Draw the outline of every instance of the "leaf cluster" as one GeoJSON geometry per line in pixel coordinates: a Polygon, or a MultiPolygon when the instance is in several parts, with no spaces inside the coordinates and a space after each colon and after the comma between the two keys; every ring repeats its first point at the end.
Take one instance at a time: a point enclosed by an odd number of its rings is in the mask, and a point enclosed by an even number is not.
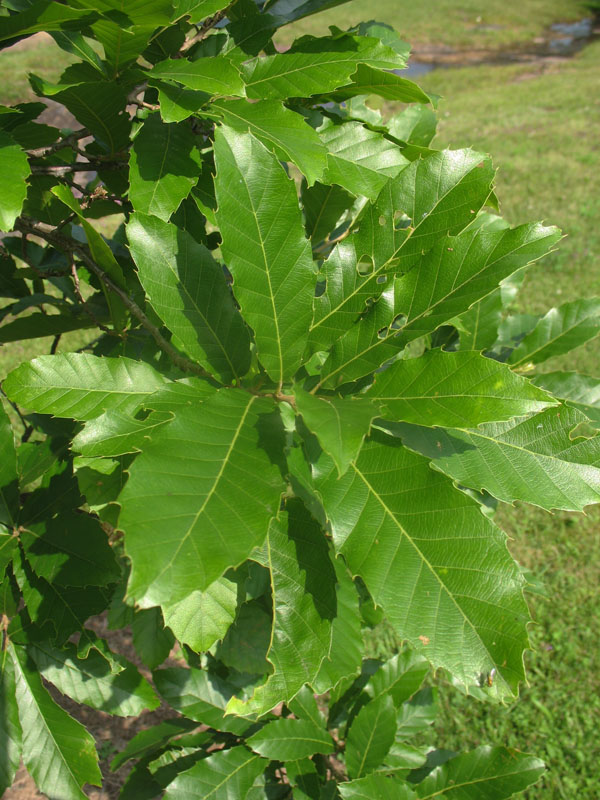
{"type": "Polygon", "coordinates": [[[341,0],[154,0],[150,2],[11,0],[0,17],[0,43],[6,46],[42,30],[77,59],[54,84],[37,75],[29,78],[41,102],[0,108],[0,250],[1,343],[53,336],[52,352],[20,365],[2,381],[9,414],[0,409],[0,590],[3,630],[0,787],[10,786],[21,757],[43,793],[70,800],[101,780],[93,739],[47,692],[46,682],[79,703],[126,717],[166,702],[179,715],[139,734],[113,762],[114,769],[135,758],[121,798],[346,798],[511,797],[538,778],[544,766],[535,758],[498,746],[459,755],[414,742],[434,719],[434,695],[422,685],[430,668],[444,670],[459,687],[486,702],[514,698],[524,674],[528,616],[523,575],[492,515],[497,502],[523,501],[548,509],[580,510],[600,500],[600,382],[576,373],[544,372],[544,364],[600,333],[600,298],[585,298],[537,316],[514,313],[514,301],[527,269],[557,245],[561,232],[536,222],[511,227],[499,216],[490,157],[470,150],[436,150],[434,100],[401,74],[410,50],[390,27],[372,22],[319,37],[302,37],[283,53],[272,42],[278,28],[341,0]],[[386,662],[368,660],[362,631],[385,619],[405,647],[386,662]],[[120,654],[89,619],[103,613],[111,629],[131,629],[136,656],[120,654]],[[60,103],[75,120],[68,130],[37,122],[47,99],[60,103]],[[78,352],[55,352],[64,333],[89,330],[91,342],[78,352]],[[388,119],[372,107],[372,96],[403,105],[388,119]]]}

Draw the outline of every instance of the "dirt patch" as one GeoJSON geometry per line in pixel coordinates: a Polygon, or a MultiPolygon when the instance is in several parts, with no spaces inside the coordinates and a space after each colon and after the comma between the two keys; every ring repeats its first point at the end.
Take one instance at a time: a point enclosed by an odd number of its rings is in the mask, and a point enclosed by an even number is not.
{"type": "MultiPolygon", "coordinates": [[[[110,762],[138,732],[151,727],[167,719],[179,716],[171,708],[164,704],[154,711],[147,711],[136,717],[119,717],[78,704],[61,694],[49,684],[45,684],[56,703],[87,728],[96,741],[96,745],[100,758],[100,766],[103,782],[102,787],[86,787],[85,794],[91,800],[117,800],[120,790],[132,767],[130,762],[114,773],[110,771],[110,762]]],[[[116,631],[109,630],[107,626],[106,613],[90,619],[85,625],[106,639],[113,651],[123,656],[136,665],[145,678],[150,679],[151,675],[149,671],[140,661],[133,645],[131,632],[128,628],[116,631]]],[[[11,787],[2,795],[2,800],[54,800],[38,791],[33,780],[22,764],[11,787]]],[[[186,663],[177,658],[175,651],[165,663],[166,666],[181,666],[186,663]]]]}

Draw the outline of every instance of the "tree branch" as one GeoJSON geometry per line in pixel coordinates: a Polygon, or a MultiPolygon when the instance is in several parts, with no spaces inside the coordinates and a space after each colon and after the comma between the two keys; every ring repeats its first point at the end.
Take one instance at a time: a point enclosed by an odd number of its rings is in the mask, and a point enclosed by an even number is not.
{"type": "Polygon", "coordinates": [[[50,175],[61,177],[74,172],[93,172],[99,169],[106,170],[113,170],[120,169],[127,165],[125,161],[109,161],[103,162],[92,161],[88,162],[76,162],[64,165],[31,165],[31,174],[50,175]]]}
{"type": "Polygon", "coordinates": [[[179,353],[170,342],[166,340],[159,330],[148,318],[142,310],[121,287],[117,285],[91,257],[86,248],[72,239],[42,223],[37,224],[25,217],[21,217],[16,220],[15,228],[25,234],[32,234],[38,236],[54,246],[70,255],[76,255],[104,284],[107,288],[120,297],[123,303],[130,312],[153,337],[157,345],[180,370],[205,377],[213,377],[199,365],[179,353]]]}

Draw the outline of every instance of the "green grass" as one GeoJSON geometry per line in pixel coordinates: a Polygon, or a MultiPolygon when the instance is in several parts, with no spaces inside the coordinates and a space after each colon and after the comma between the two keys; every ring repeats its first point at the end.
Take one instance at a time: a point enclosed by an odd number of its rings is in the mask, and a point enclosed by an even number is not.
{"type": "Polygon", "coordinates": [[[27,77],[29,73],[37,74],[52,82],[57,80],[64,69],[76,60],[60,48],[48,37],[28,39],[0,53],[0,103],[4,105],[11,105],[21,102],[31,101],[37,99],[31,88],[27,77]]]}
{"type": "Polygon", "coordinates": [[[336,25],[343,28],[373,18],[392,25],[413,45],[442,44],[452,48],[497,49],[530,40],[539,35],[551,24],[558,21],[573,21],[590,14],[583,0],[527,0],[521,3],[502,0],[424,0],[418,2],[403,2],[399,0],[352,0],[348,4],[308,18],[283,29],[280,34],[280,40],[289,43],[297,36],[302,34],[325,35],[328,25],[336,25]]]}
{"type": "MultiPolygon", "coordinates": [[[[498,168],[497,189],[503,215],[512,223],[541,219],[559,226],[566,236],[556,252],[532,269],[520,298],[521,308],[539,314],[553,305],[600,293],[600,178],[600,96],[597,90],[600,67],[600,46],[599,42],[589,46],[574,59],[550,65],[486,66],[464,69],[437,70],[425,76],[421,83],[426,89],[444,96],[439,106],[440,125],[437,146],[462,147],[468,145],[492,154],[498,168]]],[[[600,375],[598,342],[593,342],[559,361],[548,362],[547,369],[561,367],[600,375]]]]}

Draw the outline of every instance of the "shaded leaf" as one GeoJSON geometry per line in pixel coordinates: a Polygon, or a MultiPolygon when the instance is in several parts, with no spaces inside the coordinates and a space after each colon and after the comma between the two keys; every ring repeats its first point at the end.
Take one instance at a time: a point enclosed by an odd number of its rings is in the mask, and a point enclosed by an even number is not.
{"type": "Polygon", "coordinates": [[[155,668],[167,658],[174,644],[174,638],[170,630],[166,628],[160,608],[154,607],[150,608],[137,610],[132,621],[133,644],[138,655],[143,663],[151,669],[155,668]]]}
{"type": "MultiPolygon", "coordinates": [[[[12,786],[15,775],[20,763],[22,744],[22,735],[17,706],[15,680],[15,668],[8,650],[4,650],[0,659],[0,735],[2,743],[0,750],[0,790],[2,794],[12,786]]],[[[1,613],[5,613],[4,608],[1,613]]]]}
{"type": "Polygon", "coordinates": [[[252,557],[270,570],[274,611],[271,644],[267,657],[273,666],[273,672],[264,684],[256,687],[252,696],[246,701],[234,699],[228,705],[228,713],[247,714],[262,714],[274,707],[278,702],[291,700],[305,683],[311,684],[317,675],[323,659],[329,654],[332,634],[332,623],[336,616],[337,602],[335,587],[335,573],[329,554],[328,546],[320,525],[312,518],[300,501],[294,499],[287,502],[286,509],[270,526],[266,542],[261,551],[254,553],[252,557]]]}
{"type": "Polygon", "coordinates": [[[93,738],[82,725],[74,720],[53,701],[42,684],[40,675],[32,667],[25,650],[13,645],[11,651],[15,671],[16,693],[20,722],[23,732],[23,745],[22,758],[39,789],[50,796],[63,798],[67,800],[81,800],[86,797],[82,790],[83,784],[101,785],[102,780],[93,738]]]}
{"type": "Polygon", "coordinates": [[[154,682],[160,694],[171,707],[190,719],[221,731],[226,731],[239,735],[248,729],[250,723],[246,720],[232,716],[225,716],[226,705],[233,693],[233,687],[217,676],[200,669],[169,668],[154,671],[153,676],[154,682]]]}
{"type": "Polygon", "coordinates": [[[600,428],[600,379],[574,372],[558,372],[545,373],[532,378],[532,382],[586,415],[594,427],[600,428]]]}
{"type": "Polygon", "coordinates": [[[20,13],[0,17],[0,41],[43,31],[78,29],[83,28],[99,16],[87,10],[74,8],[46,0],[39,0],[26,7],[20,13]]]}
{"type": "Polygon", "coordinates": [[[409,701],[402,704],[398,710],[397,719],[396,741],[401,742],[425,730],[435,722],[437,711],[435,689],[426,688],[421,690],[409,701]]]}
{"type": "Polygon", "coordinates": [[[373,700],[385,694],[390,695],[396,708],[411,697],[419,688],[430,670],[429,664],[423,655],[417,653],[413,650],[407,649],[397,654],[386,662],[371,678],[365,687],[365,690],[373,700]]]}
{"type": "Polygon", "coordinates": [[[158,114],[151,114],[134,140],[130,161],[130,181],[129,198],[136,211],[152,214],[167,222],[197,182],[201,170],[200,157],[195,149],[195,137],[190,127],[184,123],[163,123],[158,114]]]}
{"type": "Polygon", "coordinates": [[[367,398],[355,398],[317,397],[297,387],[294,392],[297,408],[309,430],[315,434],[321,446],[334,460],[340,476],[344,474],[353,460],[357,457],[365,437],[369,431],[372,420],[381,413],[378,405],[367,398]]]}
{"type": "Polygon", "coordinates": [[[111,762],[111,771],[115,771],[129,760],[143,758],[155,751],[159,750],[173,738],[189,731],[197,727],[196,723],[180,717],[165,720],[151,727],[142,730],[129,740],[124,748],[111,762]]]}
{"type": "Polygon", "coordinates": [[[354,198],[341,187],[334,185],[327,185],[317,182],[312,187],[302,184],[302,204],[304,209],[306,230],[314,245],[329,237],[336,227],[340,218],[353,204],[354,198]]]}
{"type": "Polygon", "coordinates": [[[28,561],[36,575],[58,585],[76,587],[92,585],[103,586],[118,580],[120,573],[119,567],[106,535],[95,518],[86,514],[77,514],[64,511],[57,516],[29,525],[20,533],[20,540],[28,561]]]}
{"type": "Polygon", "coordinates": [[[341,559],[335,559],[334,564],[336,572],[337,586],[336,592],[337,600],[337,614],[332,624],[332,638],[329,656],[323,660],[317,676],[312,684],[315,691],[321,694],[337,685],[345,677],[355,675],[359,673],[363,651],[363,646],[358,594],[348,570],[341,559]]]}
{"type": "Polygon", "coordinates": [[[104,657],[95,649],[91,649],[86,659],[78,658],[75,645],[69,643],[62,651],[45,642],[40,642],[28,647],[28,653],[33,659],[41,675],[61,692],[77,702],[82,703],[102,711],[121,716],[136,716],[146,709],[155,709],[159,704],[159,700],[149,684],[132,664],[121,658],[123,668],[117,673],[111,672],[110,666],[104,657]]]}
{"type": "Polygon", "coordinates": [[[346,738],[346,764],[350,778],[360,778],[372,772],[382,763],[394,741],[396,729],[396,713],[391,697],[384,695],[363,706],[352,722],[349,732],[346,738]]]}
{"type": "MultiPolygon", "coordinates": [[[[14,442],[14,437],[10,420],[4,409],[2,402],[0,400],[0,451],[3,455],[0,459],[0,524],[12,528],[15,522],[19,509],[19,489],[17,467],[17,457],[14,442]]],[[[4,572],[4,566],[0,560],[1,569],[0,574],[4,572]]],[[[4,383],[4,392],[7,389],[4,383]]]]}
{"type": "Polygon", "coordinates": [[[154,309],[174,335],[173,343],[210,372],[214,372],[226,383],[243,376],[248,370],[250,362],[250,338],[243,320],[235,306],[221,266],[204,246],[195,241],[191,235],[160,219],[142,214],[133,214],[126,228],[132,255],[138,267],[139,278],[154,309]]]}

